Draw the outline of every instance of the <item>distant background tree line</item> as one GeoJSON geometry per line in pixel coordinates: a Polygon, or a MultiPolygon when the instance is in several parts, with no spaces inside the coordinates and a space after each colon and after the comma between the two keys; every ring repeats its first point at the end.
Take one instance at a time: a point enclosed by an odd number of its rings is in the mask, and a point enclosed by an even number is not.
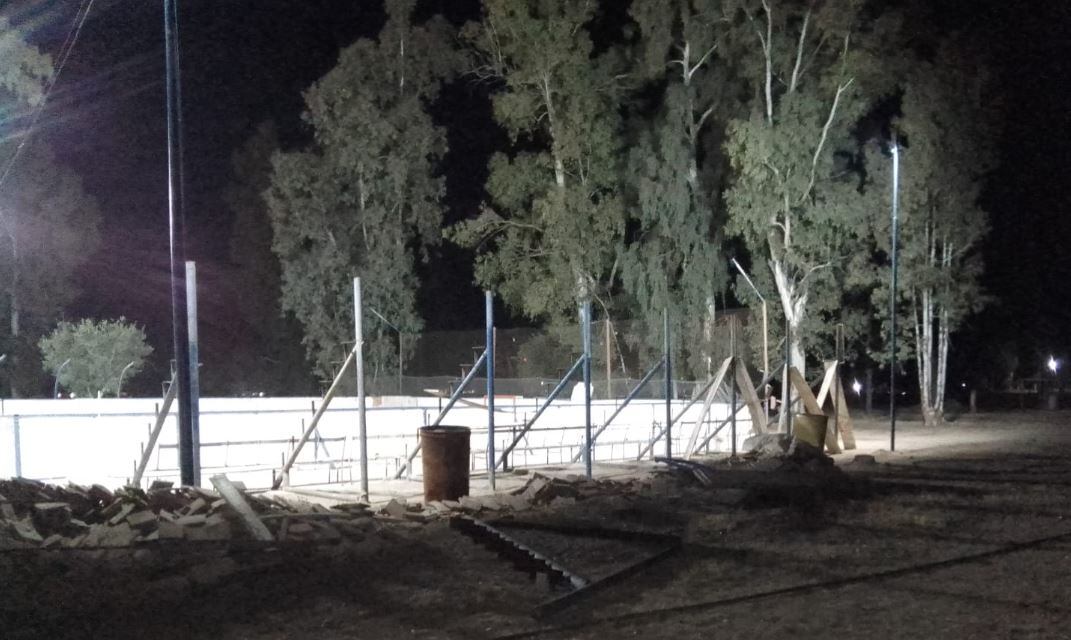
{"type": "MultiPolygon", "coordinates": [[[[574,346],[577,303],[591,299],[601,321],[640,320],[648,349],[659,349],[663,309],[669,309],[676,350],[708,340],[712,308],[759,303],[747,284],[734,285],[728,259],[739,258],[769,302],[771,338],[775,345],[789,328],[790,361],[800,369],[832,355],[834,324],[847,327],[848,357],[864,367],[880,366],[888,344],[890,143],[906,150],[901,189],[900,360],[913,364],[927,422],[941,421],[952,335],[987,301],[980,287],[980,245],[988,225],[978,197],[995,164],[999,117],[984,48],[963,35],[920,31],[926,7],[914,7],[910,28],[899,11],[876,2],[779,0],[632,0],[625,15],[608,16],[608,1],[484,0],[481,19],[461,26],[418,12],[415,0],[386,0],[387,21],[378,35],[341,50],[337,66],[304,92],[307,141],[282,148],[272,123],[263,123],[233,156],[233,180],[226,199],[236,218],[231,251],[256,333],[233,359],[245,384],[285,393],[306,357],[318,379],[328,379],[352,340],[351,277],[362,276],[365,290],[370,367],[390,371],[412,351],[398,337],[424,329],[418,306],[421,264],[439,242],[456,243],[473,251],[477,284],[494,291],[516,318],[547,329],[562,349],[574,346]],[[449,131],[436,118],[445,87],[474,85],[492,96],[493,118],[505,141],[488,162],[482,206],[468,220],[443,228],[449,131]]],[[[19,251],[22,231],[1,216],[6,247],[0,247],[0,287],[11,320],[6,349],[19,355],[20,378],[42,370],[33,346],[62,314],[63,291],[39,301],[28,251],[19,251]]],[[[65,193],[36,198],[33,182],[48,174],[26,168],[12,185],[0,187],[0,215],[15,197],[90,241],[98,213],[72,176],[65,193]]],[[[50,65],[0,24],[0,47],[17,48],[24,63],[0,70],[5,109],[32,109],[50,65]]],[[[78,266],[76,252],[47,267],[52,275],[78,266]]],[[[704,376],[706,363],[685,361],[681,375],[704,376]]],[[[65,255],[64,249],[41,246],[39,255],[65,255]]],[[[0,160],[18,143],[4,136],[0,160]]]]}

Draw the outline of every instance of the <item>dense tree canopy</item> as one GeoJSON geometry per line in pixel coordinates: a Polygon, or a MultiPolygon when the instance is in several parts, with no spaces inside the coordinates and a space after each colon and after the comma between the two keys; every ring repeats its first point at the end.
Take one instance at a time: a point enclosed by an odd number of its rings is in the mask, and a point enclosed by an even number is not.
{"type": "MultiPolygon", "coordinates": [[[[434,124],[426,109],[455,68],[451,33],[439,18],[418,26],[410,23],[414,0],[392,0],[387,3],[389,19],[376,40],[361,40],[340,52],[339,64],[306,92],[306,119],[314,133],[315,144],[305,150],[275,155],[268,199],[274,233],[273,249],[282,263],[282,308],[296,317],[304,328],[306,346],[320,376],[329,378],[353,341],[352,276],[363,278],[365,307],[375,309],[403,332],[417,332],[423,325],[415,309],[417,282],[415,262],[423,257],[423,248],[440,240],[442,183],[437,163],[446,152],[445,132],[434,124]]],[[[396,334],[372,314],[367,314],[368,351],[373,373],[396,365],[396,334]]]]}
{"type": "Polygon", "coordinates": [[[494,289],[507,303],[530,318],[550,321],[575,317],[577,301],[594,299],[607,307],[619,264],[617,252],[624,232],[624,212],[620,194],[622,144],[618,112],[617,55],[595,52],[586,25],[593,19],[594,3],[578,0],[551,3],[544,0],[487,0],[482,22],[468,25],[462,33],[475,50],[474,76],[480,81],[495,83],[494,110],[496,121],[510,134],[514,147],[491,158],[487,188],[489,200],[478,217],[457,227],[454,236],[461,243],[480,250],[475,273],[481,285],[494,289]]]}

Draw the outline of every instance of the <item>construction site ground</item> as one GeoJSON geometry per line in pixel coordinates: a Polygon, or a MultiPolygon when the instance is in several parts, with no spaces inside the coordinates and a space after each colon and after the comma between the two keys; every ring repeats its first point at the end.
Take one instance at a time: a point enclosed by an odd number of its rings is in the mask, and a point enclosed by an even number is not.
{"type": "MultiPolygon", "coordinates": [[[[584,482],[581,466],[501,474],[493,500],[485,477],[472,477],[473,499],[458,505],[415,506],[421,492],[419,483],[400,481],[373,486],[373,509],[386,511],[332,535],[268,544],[242,540],[155,540],[114,548],[20,548],[0,551],[0,638],[44,638],[317,638],[758,638],[1071,638],[1071,412],[966,415],[934,430],[908,419],[898,422],[897,453],[889,453],[888,420],[855,419],[858,449],[834,456],[837,465],[764,456],[729,461],[724,455],[695,459],[711,469],[704,475],[651,462],[596,465],[596,482],[584,482]],[[457,529],[459,517],[488,522],[553,565],[588,582],[577,592],[457,529]],[[630,575],[601,583],[632,567],[630,575]]],[[[294,495],[329,507],[353,500],[354,486],[297,487],[294,495]]]]}

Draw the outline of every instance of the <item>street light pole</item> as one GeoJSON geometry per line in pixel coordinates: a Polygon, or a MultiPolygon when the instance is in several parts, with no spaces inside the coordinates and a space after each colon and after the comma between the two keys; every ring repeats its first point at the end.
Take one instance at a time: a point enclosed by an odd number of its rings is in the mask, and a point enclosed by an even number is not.
{"type": "Polygon", "coordinates": [[[130,361],[121,371],[118,382],[117,389],[117,393],[116,397],[121,399],[121,390],[124,377],[126,373],[130,368],[136,364],[136,361],[130,361]]]}
{"type": "Polygon", "coordinates": [[[54,390],[52,396],[54,399],[58,396],[59,378],[60,374],[65,367],[68,366],[72,359],[68,358],[56,369],[55,373],[54,390]]]}
{"type": "Polygon", "coordinates": [[[893,167],[891,229],[891,282],[890,305],[890,398],[890,451],[895,451],[896,423],[896,401],[895,380],[897,359],[896,348],[896,325],[897,273],[898,234],[899,180],[899,150],[894,137],[892,148],[893,167]]]}

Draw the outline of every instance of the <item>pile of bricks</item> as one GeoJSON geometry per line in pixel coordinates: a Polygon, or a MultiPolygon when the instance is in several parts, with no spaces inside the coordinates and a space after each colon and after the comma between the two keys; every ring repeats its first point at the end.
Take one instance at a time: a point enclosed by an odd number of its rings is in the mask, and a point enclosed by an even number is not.
{"type": "MultiPolygon", "coordinates": [[[[0,549],[33,548],[112,548],[172,541],[223,541],[248,539],[250,535],[240,516],[229,503],[214,491],[190,487],[175,488],[168,482],[157,481],[147,490],[127,487],[113,492],[99,484],[88,487],[72,484],[65,487],[19,478],[0,482],[0,549]]],[[[334,510],[306,503],[297,505],[247,493],[240,483],[233,483],[239,489],[244,500],[277,541],[324,540],[338,539],[346,533],[364,531],[374,526],[366,505],[345,505],[334,510]]]]}

